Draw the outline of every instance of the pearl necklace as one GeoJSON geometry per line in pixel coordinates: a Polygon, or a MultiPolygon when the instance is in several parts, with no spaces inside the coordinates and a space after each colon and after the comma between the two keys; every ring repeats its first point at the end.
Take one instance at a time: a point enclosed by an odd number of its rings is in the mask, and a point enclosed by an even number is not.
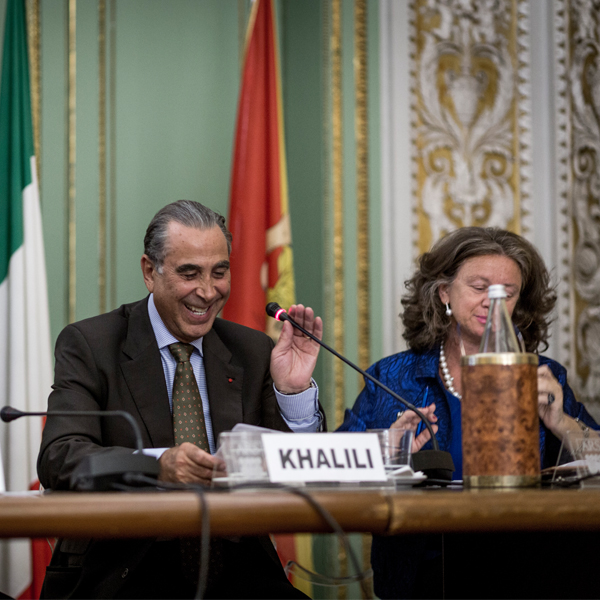
{"type": "Polygon", "coordinates": [[[460,400],[462,400],[462,396],[455,388],[453,384],[454,378],[450,375],[444,350],[443,341],[440,345],[440,358],[439,360],[442,371],[444,381],[445,385],[449,392],[456,396],[460,400]]]}

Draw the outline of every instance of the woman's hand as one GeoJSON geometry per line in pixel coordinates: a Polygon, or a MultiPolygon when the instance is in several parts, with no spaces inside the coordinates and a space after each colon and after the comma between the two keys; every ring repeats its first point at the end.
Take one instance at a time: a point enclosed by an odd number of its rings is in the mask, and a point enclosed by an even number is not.
{"type": "Polygon", "coordinates": [[[563,393],[562,386],[554,376],[547,365],[538,367],[538,409],[539,417],[544,423],[555,435],[561,439],[566,420],[566,416],[563,409],[563,393]]]}
{"type": "MultiPolygon", "coordinates": [[[[397,420],[391,426],[391,428],[409,429],[416,433],[418,425],[422,422],[420,417],[413,410],[407,410],[401,414],[397,420]]],[[[413,439],[412,448],[413,453],[417,452],[432,438],[427,428],[413,439]]],[[[419,409],[427,419],[431,422],[434,433],[438,431],[438,426],[434,424],[437,420],[437,417],[434,413],[436,404],[432,403],[431,405],[419,409]]]]}

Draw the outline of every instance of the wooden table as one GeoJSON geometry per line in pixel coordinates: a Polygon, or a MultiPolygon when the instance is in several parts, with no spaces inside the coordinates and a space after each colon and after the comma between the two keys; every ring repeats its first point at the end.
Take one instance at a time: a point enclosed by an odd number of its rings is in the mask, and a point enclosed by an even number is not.
{"type": "MultiPolygon", "coordinates": [[[[542,490],[496,491],[425,490],[399,491],[373,490],[357,491],[341,490],[312,492],[312,496],[332,514],[344,530],[354,532],[371,532],[381,534],[522,531],[600,531],[600,490],[542,490]]],[[[78,537],[121,538],[193,535],[201,530],[201,512],[199,498],[192,492],[151,493],[54,493],[43,496],[0,496],[0,537],[78,537]]],[[[327,532],[331,530],[304,498],[278,490],[211,492],[207,494],[212,533],[226,536],[294,532],[327,532]]]]}

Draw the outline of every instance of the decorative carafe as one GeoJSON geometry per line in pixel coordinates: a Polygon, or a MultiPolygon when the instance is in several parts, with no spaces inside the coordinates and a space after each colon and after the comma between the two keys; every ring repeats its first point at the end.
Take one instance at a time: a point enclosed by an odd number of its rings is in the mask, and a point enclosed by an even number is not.
{"type": "Polygon", "coordinates": [[[537,382],[538,355],[525,352],[519,345],[506,303],[506,292],[503,285],[493,285],[488,288],[490,303],[486,322],[478,354],[461,357],[462,396],[462,412],[463,476],[465,487],[517,487],[538,485],[540,480],[539,423],[538,415],[537,382]]]}

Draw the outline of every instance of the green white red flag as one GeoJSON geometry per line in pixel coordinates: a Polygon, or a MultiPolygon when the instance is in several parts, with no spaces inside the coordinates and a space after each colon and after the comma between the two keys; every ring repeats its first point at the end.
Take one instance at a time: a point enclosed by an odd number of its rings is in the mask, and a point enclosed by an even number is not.
{"type": "MultiPolygon", "coordinates": [[[[44,411],[52,380],[52,366],[46,277],[39,195],[34,152],[25,10],[24,0],[7,0],[0,86],[0,406],[10,405],[23,411],[44,411]]],[[[0,447],[6,491],[17,492],[28,490],[36,477],[36,462],[43,424],[41,418],[31,418],[0,425],[0,447]]],[[[30,586],[32,579],[30,542],[26,540],[0,543],[0,591],[17,598],[30,586]]]]}

